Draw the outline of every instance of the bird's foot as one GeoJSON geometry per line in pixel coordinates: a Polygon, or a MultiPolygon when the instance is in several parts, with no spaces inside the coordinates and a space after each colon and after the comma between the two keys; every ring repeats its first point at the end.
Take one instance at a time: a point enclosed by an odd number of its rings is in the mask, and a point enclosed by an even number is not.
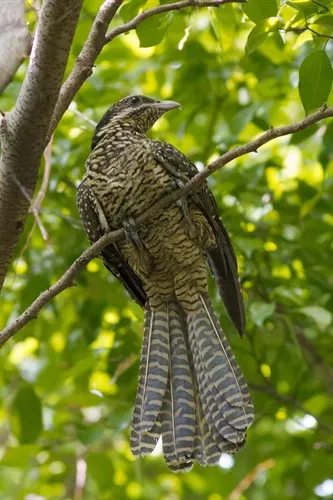
{"type": "Polygon", "coordinates": [[[134,244],[138,250],[142,250],[143,246],[141,239],[139,235],[137,226],[133,218],[128,218],[123,221],[123,227],[124,227],[127,240],[134,244]]]}
{"type": "MultiPolygon", "coordinates": [[[[197,233],[195,224],[189,210],[188,205],[186,198],[181,198],[176,202],[177,206],[181,209],[187,228],[189,234],[192,239],[196,239],[197,233]]],[[[182,188],[185,184],[179,179],[174,179],[175,188],[182,188]]]]}
{"type": "Polygon", "coordinates": [[[140,257],[141,263],[146,273],[149,273],[152,268],[152,260],[147,249],[146,249],[139,234],[137,226],[133,218],[128,218],[123,221],[123,226],[125,230],[126,238],[135,248],[140,257]]]}

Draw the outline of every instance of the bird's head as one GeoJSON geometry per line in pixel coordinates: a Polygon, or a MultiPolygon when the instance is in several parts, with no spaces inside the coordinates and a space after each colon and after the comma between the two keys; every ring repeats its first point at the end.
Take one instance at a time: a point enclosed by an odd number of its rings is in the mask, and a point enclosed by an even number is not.
{"type": "Polygon", "coordinates": [[[161,101],[140,95],[134,95],[126,97],[111,105],[103,117],[97,125],[93,140],[93,147],[97,142],[105,129],[111,130],[115,124],[122,125],[141,133],[147,133],[153,125],[163,114],[172,109],[181,108],[180,104],[174,101],[161,101]]]}

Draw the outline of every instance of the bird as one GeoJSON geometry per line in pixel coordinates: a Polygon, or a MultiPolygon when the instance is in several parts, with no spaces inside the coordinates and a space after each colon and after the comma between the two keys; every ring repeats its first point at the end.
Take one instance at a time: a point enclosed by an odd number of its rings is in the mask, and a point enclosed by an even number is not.
{"type": "Polygon", "coordinates": [[[219,216],[217,204],[205,181],[196,191],[158,212],[154,213],[142,225],[135,223],[138,216],[167,194],[181,187],[198,173],[197,168],[188,158],[171,144],[149,138],[147,134],[157,120],[167,112],[181,107],[179,103],[169,100],[160,100],[141,95],[134,95],[123,98],[110,106],[96,127],[84,175],[77,189],[77,206],[86,234],[92,244],[105,234],[124,227],[124,236],[102,250],[101,257],[106,267],[124,286],[134,300],[144,309],[145,319],[137,391],[131,428],[130,447],[134,456],[141,457],[151,454],[161,435],[164,458],[169,469],[174,472],[185,472],[190,470],[195,462],[203,466],[218,464],[222,453],[234,454],[244,446],[248,428],[254,420],[254,408],[248,387],[219,322],[208,295],[208,276],[210,270],[216,281],[220,295],[231,320],[241,335],[245,334],[245,319],[244,304],[237,269],[237,261],[228,233],[219,216]]]}

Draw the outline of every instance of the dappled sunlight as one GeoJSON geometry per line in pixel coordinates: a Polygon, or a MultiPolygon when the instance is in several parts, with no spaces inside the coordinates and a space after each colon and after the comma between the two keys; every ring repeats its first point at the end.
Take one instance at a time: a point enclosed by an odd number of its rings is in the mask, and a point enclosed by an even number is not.
{"type": "Polygon", "coordinates": [[[316,486],[314,490],[317,495],[321,497],[331,497],[333,494],[333,479],[326,479],[326,480],[317,486],[316,486]]]}
{"type": "Polygon", "coordinates": [[[24,341],[16,343],[13,347],[10,353],[9,357],[9,361],[15,365],[19,365],[21,362],[27,358],[29,358],[35,353],[39,346],[38,340],[32,337],[27,337],[24,341]]]}
{"type": "Polygon", "coordinates": [[[231,469],[234,465],[235,461],[233,457],[232,456],[225,453],[222,453],[221,457],[219,461],[219,466],[223,469],[227,470],[231,469]]]}
{"type": "Polygon", "coordinates": [[[147,59],[151,58],[155,51],[155,47],[140,47],[140,43],[138,38],[135,32],[130,32],[126,34],[126,36],[122,39],[123,44],[129,48],[134,56],[136,56],[141,59],[147,59]]]}
{"type": "Polygon", "coordinates": [[[287,432],[294,434],[307,431],[308,430],[317,427],[317,420],[311,415],[307,415],[307,414],[302,417],[296,417],[292,419],[286,421],[285,425],[286,427],[287,432]]]}

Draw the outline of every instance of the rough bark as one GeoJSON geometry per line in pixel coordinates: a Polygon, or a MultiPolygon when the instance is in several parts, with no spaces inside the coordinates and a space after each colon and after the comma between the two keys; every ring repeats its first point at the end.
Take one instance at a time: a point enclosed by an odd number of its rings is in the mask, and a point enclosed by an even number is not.
{"type": "Polygon", "coordinates": [[[24,57],[29,54],[31,46],[31,38],[26,26],[25,19],[25,4],[24,0],[12,0],[8,2],[1,1],[0,4],[0,88],[0,95],[12,79],[24,57]]]}
{"type": "Polygon", "coordinates": [[[16,104],[12,111],[2,119],[0,133],[2,152],[0,164],[0,290],[1,288],[27,215],[31,198],[35,188],[40,161],[47,142],[47,134],[50,122],[59,93],[71,45],[83,0],[45,0],[42,9],[34,41],[27,73],[16,104]]]}

